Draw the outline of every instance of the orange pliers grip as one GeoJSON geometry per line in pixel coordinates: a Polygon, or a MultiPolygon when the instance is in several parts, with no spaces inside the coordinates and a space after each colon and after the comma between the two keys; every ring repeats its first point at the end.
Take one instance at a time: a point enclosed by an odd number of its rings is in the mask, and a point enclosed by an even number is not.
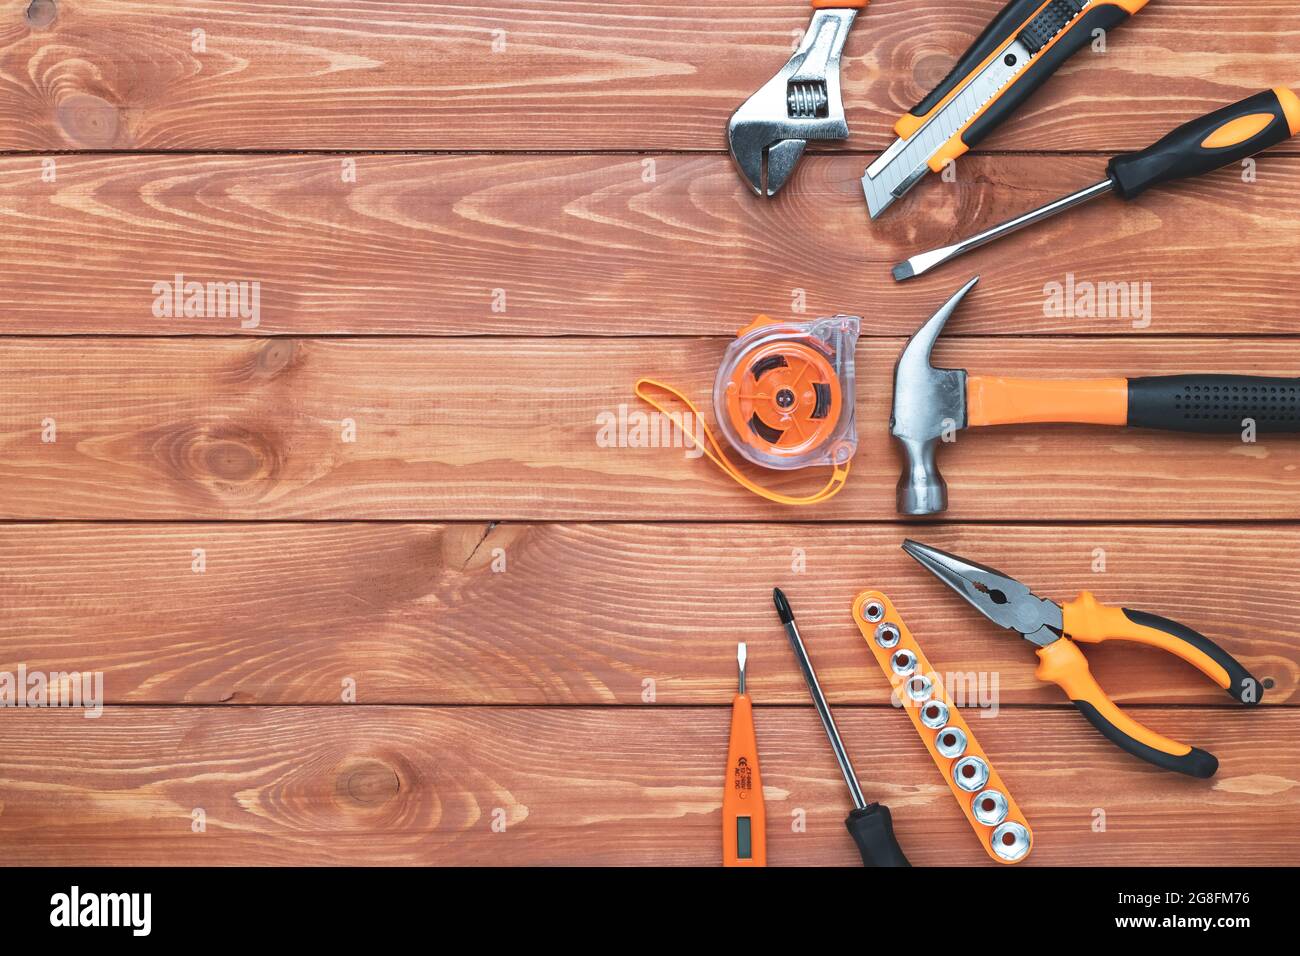
{"type": "Polygon", "coordinates": [[[1159,647],[1194,665],[1242,704],[1253,705],[1259,702],[1259,685],[1238,661],[1207,638],[1175,622],[1141,612],[1101,605],[1091,593],[1085,591],[1075,601],[1062,605],[1064,637],[1038,650],[1040,663],[1035,673],[1039,680],[1058,684],[1077,708],[1105,736],[1126,751],[1157,766],[1200,778],[1212,777],[1219,767],[1217,758],[1205,751],[1166,737],[1133,720],[1112,702],[1093,677],[1086,659],[1075,641],[1097,643],[1112,639],[1127,640],[1159,647]]]}
{"type": "Polygon", "coordinates": [[[1177,622],[1143,612],[1104,605],[1085,590],[1076,600],[1062,605],[1064,631],[1073,641],[1094,644],[1113,639],[1130,641],[1160,648],[1190,663],[1240,703],[1251,705],[1259,702],[1262,690],[1255,678],[1231,655],[1208,638],[1177,622]]]}

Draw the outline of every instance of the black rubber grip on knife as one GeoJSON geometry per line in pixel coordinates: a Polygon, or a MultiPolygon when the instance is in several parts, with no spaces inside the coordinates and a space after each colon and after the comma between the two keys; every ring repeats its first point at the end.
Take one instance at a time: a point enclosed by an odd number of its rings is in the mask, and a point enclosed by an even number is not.
{"type": "Polygon", "coordinates": [[[1026,71],[1019,76],[1011,86],[1004,90],[962,134],[962,141],[969,147],[974,147],[1017,110],[1067,61],[1076,53],[1091,42],[1096,31],[1110,31],[1130,19],[1130,14],[1120,6],[1108,2],[1089,10],[1076,20],[1059,40],[1036,56],[1026,71]]]}
{"type": "Polygon", "coordinates": [[[1085,0],[1051,0],[1047,7],[1027,25],[1017,39],[1033,54],[1037,54],[1073,21],[1082,11],[1086,4],[1085,0]]]}
{"type": "Polygon", "coordinates": [[[911,866],[898,843],[893,830],[892,818],[888,807],[878,803],[871,803],[861,810],[855,809],[846,820],[846,826],[859,849],[865,867],[907,867],[911,866]]]}
{"type": "Polygon", "coordinates": [[[1228,677],[1229,685],[1225,690],[1235,700],[1247,706],[1256,706],[1261,702],[1264,687],[1261,682],[1247,671],[1244,666],[1215,642],[1196,631],[1178,622],[1153,614],[1123,607],[1122,612],[1131,621],[1138,625],[1165,633],[1185,643],[1207,657],[1224,670],[1228,677]]]}
{"type": "Polygon", "coordinates": [[[1152,187],[1173,181],[1202,175],[1243,160],[1292,138],[1291,122],[1276,92],[1268,90],[1184,124],[1147,149],[1118,156],[1111,160],[1108,171],[1116,193],[1126,200],[1133,199],[1152,187]],[[1249,117],[1258,117],[1267,124],[1257,129],[1250,127],[1251,135],[1240,138],[1231,135],[1217,145],[1211,137],[1238,121],[1248,122],[1249,117]]]}
{"type": "Polygon", "coordinates": [[[1242,432],[1248,420],[1254,421],[1257,433],[1300,433],[1300,379],[1221,375],[1185,375],[1131,379],[1128,386],[1128,426],[1133,427],[1197,433],[1228,434],[1242,432]]]}

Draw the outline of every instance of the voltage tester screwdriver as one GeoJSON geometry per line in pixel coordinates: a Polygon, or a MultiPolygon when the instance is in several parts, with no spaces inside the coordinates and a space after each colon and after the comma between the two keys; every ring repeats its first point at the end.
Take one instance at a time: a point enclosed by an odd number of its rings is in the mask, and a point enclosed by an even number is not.
{"type": "Polygon", "coordinates": [[[1010,0],[961,58],[948,76],[894,127],[899,139],[866,170],[862,184],[872,220],[879,216],[930,172],[942,172],[947,165],[975,146],[1004,121],[1077,52],[1094,42],[1095,35],[1115,29],[1144,8],[1149,0],[1010,0]]]}
{"type": "Polygon", "coordinates": [[[733,703],[727,771],[728,776],[724,786],[723,811],[723,864],[727,867],[766,867],[765,811],[751,701],[746,691],[746,643],[737,645],[738,691],[733,703]]]}
{"type": "Polygon", "coordinates": [[[1250,157],[1300,134],[1300,98],[1288,88],[1269,90],[1185,124],[1145,150],[1118,156],[1109,161],[1106,180],[958,243],[918,255],[895,267],[892,276],[900,282],[923,274],[970,251],[1105,194],[1113,193],[1125,200],[1132,200],[1154,186],[1207,174],[1250,157]]]}
{"type": "Polygon", "coordinates": [[[852,798],[854,809],[846,820],[846,825],[860,852],[864,865],[870,867],[910,867],[909,863],[895,837],[890,811],[883,804],[866,802],[853,767],[845,749],[798,630],[788,600],[780,589],[774,589],[773,600],[803,675],[812,699],[852,798]]]}

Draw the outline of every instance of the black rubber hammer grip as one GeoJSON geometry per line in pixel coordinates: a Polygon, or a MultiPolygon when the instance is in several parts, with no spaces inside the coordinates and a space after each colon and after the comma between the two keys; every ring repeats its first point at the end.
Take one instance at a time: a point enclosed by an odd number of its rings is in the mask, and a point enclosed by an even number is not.
{"type": "Polygon", "coordinates": [[[1225,434],[1241,432],[1251,419],[1258,433],[1300,433],[1300,379],[1221,375],[1186,375],[1133,379],[1129,381],[1128,426],[1184,432],[1225,434]]]}

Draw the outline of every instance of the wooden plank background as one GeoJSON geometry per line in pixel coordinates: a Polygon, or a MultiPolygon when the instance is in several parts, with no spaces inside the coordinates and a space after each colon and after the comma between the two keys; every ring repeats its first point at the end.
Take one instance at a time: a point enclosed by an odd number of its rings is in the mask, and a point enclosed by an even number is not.
{"type": "MultiPolygon", "coordinates": [[[[973,430],[942,453],[954,507],[941,521],[899,522],[892,511],[899,459],[886,434],[892,366],[905,338],[969,274],[984,277],[935,357],[983,373],[1065,377],[1212,371],[1296,375],[1300,150],[1293,143],[1260,158],[1254,182],[1228,172],[1125,204],[1106,200],[904,287],[888,279],[892,262],[1099,179],[1111,153],[1143,146],[1179,122],[1267,87],[1296,84],[1300,14],[1292,0],[1158,0],[1096,53],[1084,53],[946,182],[925,182],[877,224],[868,221],[857,180],[898,114],[928,89],[1000,6],[1000,0],[874,0],[850,38],[844,72],[851,141],[810,155],[776,201],[750,197],[724,153],[726,116],[779,66],[808,16],[797,2],[308,0],[289,7],[246,0],[3,0],[0,4],[0,581],[0,671],[103,671],[105,711],[0,710],[0,845],[13,863],[715,864],[735,641],[748,641],[775,864],[854,864],[842,823],[848,800],[769,603],[774,584],[789,592],[869,796],[888,802],[915,863],[989,864],[847,618],[859,589],[886,589],[940,669],[997,688],[998,707],[971,722],[1036,830],[1035,864],[1223,863],[1295,864],[1299,815],[1300,440],[1273,436],[1254,443],[1064,426],[973,430]],[[705,400],[727,339],[756,312],[861,313],[859,451],[848,489],[830,504],[794,513],[749,497],[682,449],[603,447],[599,416],[637,410],[631,383],[649,373],[705,400]],[[1243,714],[1188,666],[1142,647],[1089,648],[1097,678],[1142,721],[1221,756],[1213,782],[1174,778],[1117,752],[1033,675],[1033,650],[980,619],[897,550],[906,535],[992,562],[1058,599],[1089,587],[1105,600],[1175,617],[1216,637],[1267,683],[1265,708],[1243,714]],[[258,282],[258,320],[156,316],[156,282],[258,282]],[[1068,281],[1148,283],[1142,315],[1053,313],[1047,287],[1068,281]]],[[[813,475],[772,479],[786,491],[813,487],[813,475]]]]}

